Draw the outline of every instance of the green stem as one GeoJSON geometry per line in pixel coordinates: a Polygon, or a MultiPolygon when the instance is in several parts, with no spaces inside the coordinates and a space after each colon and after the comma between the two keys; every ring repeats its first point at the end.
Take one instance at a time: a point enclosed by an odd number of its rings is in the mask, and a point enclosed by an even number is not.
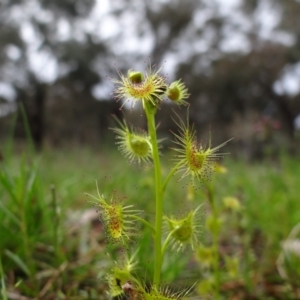
{"type": "Polygon", "coordinates": [[[1,252],[0,254],[0,269],[1,285],[1,291],[0,295],[2,296],[3,300],[7,300],[8,299],[7,296],[6,286],[5,283],[4,272],[2,264],[1,252]]]}
{"type": "Polygon", "coordinates": [[[27,264],[29,267],[30,272],[30,276],[32,276],[33,270],[32,258],[30,254],[30,248],[28,234],[27,222],[26,213],[25,201],[24,196],[21,196],[20,202],[21,206],[20,211],[20,220],[21,218],[20,226],[20,230],[22,234],[23,244],[23,248],[25,259],[27,260],[27,264]]]}
{"type": "Polygon", "coordinates": [[[162,247],[161,254],[162,252],[162,260],[164,257],[164,255],[167,247],[171,239],[173,234],[177,229],[173,229],[168,235],[165,241],[164,242],[163,246],[162,247]]]}
{"type": "Polygon", "coordinates": [[[250,275],[250,274],[251,273],[246,270],[250,270],[250,255],[249,251],[250,247],[249,239],[248,235],[245,235],[243,239],[245,252],[245,261],[244,259],[245,264],[244,273],[244,277],[246,285],[247,291],[249,294],[253,289],[253,287],[250,275]]]}
{"type": "MultiPolygon", "coordinates": [[[[215,282],[216,287],[214,291],[214,299],[220,299],[220,282],[219,261],[219,251],[218,247],[219,239],[219,235],[218,231],[214,231],[213,234],[213,242],[214,262],[213,266],[214,270],[215,282]]],[[[206,183],[207,192],[208,198],[213,214],[213,216],[216,222],[219,218],[219,214],[215,204],[214,193],[212,185],[208,183],[206,183]]]]}
{"type": "Polygon", "coordinates": [[[219,258],[218,241],[218,235],[219,234],[215,233],[213,235],[213,241],[214,259],[214,266],[215,282],[216,286],[215,293],[215,300],[219,299],[220,285],[220,280],[219,263],[219,258]]]}
{"type": "Polygon", "coordinates": [[[165,180],[162,186],[162,192],[163,194],[165,190],[168,183],[172,177],[176,172],[180,166],[181,164],[182,166],[182,161],[181,161],[177,163],[171,170],[165,180]]]}
{"type": "Polygon", "coordinates": [[[156,232],[155,229],[150,223],[143,219],[135,215],[132,215],[131,217],[139,221],[145,225],[150,229],[151,229],[152,233],[155,235],[156,232]]]}
{"type": "Polygon", "coordinates": [[[144,105],[146,115],[148,124],[148,129],[151,140],[152,148],[152,156],[154,165],[155,177],[155,196],[156,200],[155,221],[154,256],[155,254],[154,269],[154,277],[153,282],[154,286],[158,287],[160,283],[162,260],[161,246],[162,232],[163,205],[162,196],[162,181],[160,161],[158,147],[156,132],[155,119],[154,114],[150,112],[148,105],[144,105]]]}
{"type": "Polygon", "coordinates": [[[59,217],[57,205],[56,195],[55,186],[52,184],[50,187],[52,199],[53,218],[53,242],[55,254],[55,257],[58,261],[59,253],[59,231],[58,233],[59,227],[59,217]]]}

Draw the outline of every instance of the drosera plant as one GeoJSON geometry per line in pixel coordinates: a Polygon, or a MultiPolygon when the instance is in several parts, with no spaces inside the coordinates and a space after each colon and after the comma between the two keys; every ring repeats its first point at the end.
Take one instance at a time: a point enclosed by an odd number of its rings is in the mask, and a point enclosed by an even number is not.
{"type": "MultiPolygon", "coordinates": [[[[238,256],[228,255],[220,253],[221,244],[220,233],[226,218],[233,219],[237,213],[241,218],[241,210],[242,210],[240,202],[236,197],[230,196],[224,197],[222,203],[219,203],[216,198],[215,191],[215,180],[210,181],[203,181],[203,192],[206,198],[209,209],[206,215],[206,219],[205,226],[210,242],[198,247],[196,253],[196,258],[200,266],[203,279],[197,285],[196,289],[198,294],[204,299],[211,299],[211,295],[213,295],[213,299],[220,299],[221,295],[221,286],[230,279],[241,277],[239,273],[240,265],[240,261],[238,256]],[[223,266],[220,268],[221,262],[223,266]]],[[[222,174],[227,172],[227,169],[219,164],[215,164],[215,172],[222,174]]],[[[248,288],[248,279],[245,275],[245,282],[248,288]]]]}
{"type": "Polygon", "coordinates": [[[199,182],[208,181],[214,171],[215,163],[223,154],[218,152],[227,142],[212,148],[210,141],[207,146],[197,142],[196,130],[189,124],[188,117],[186,123],[179,119],[176,123],[179,128],[178,133],[174,133],[174,165],[164,179],[162,175],[161,160],[157,135],[156,114],[163,101],[167,98],[179,106],[188,106],[188,91],[184,83],[180,79],[168,85],[166,78],[160,74],[161,70],[150,66],[145,73],[130,69],[126,75],[119,73],[120,79],[112,79],[116,86],[115,93],[117,101],[123,100],[122,108],[126,102],[132,101],[132,106],[140,102],[147,121],[147,131],[141,131],[127,125],[126,121],[117,120],[119,127],[113,129],[120,150],[129,161],[135,161],[140,164],[152,162],[154,171],[154,180],[155,198],[153,202],[155,209],[154,222],[152,223],[143,218],[141,211],[132,205],[127,205],[121,201],[109,200],[98,191],[98,195],[93,197],[99,209],[100,219],[105,229],[108,242],[119,243],[124,247],[125,251],[129,251],[131,240],[137,238],[135,234],[136,223],[140,222],[149,229],[148,233],[154,240],[154,252],[153,263],[154,267],[153,278],[150,286],[136,276],[135,269],[138,264],[134,255],[129,257],[122,265],[113,268],[107,278],[111,297],[126,295],[131,300],[143,299],[148,300],[189,299],[191,288],[180,291],[174,291],[162,283],[161,272],[166,252],[171,249],[181,251],[186,248],[197,249],[201,242],[201,221],[199,217],[201,205],[196,207],[179,218],[164,213],[163,207],[165,192],[173,176],[178,173],[182,174],[179,179],[189,176],[193,185],[199,182]]]}

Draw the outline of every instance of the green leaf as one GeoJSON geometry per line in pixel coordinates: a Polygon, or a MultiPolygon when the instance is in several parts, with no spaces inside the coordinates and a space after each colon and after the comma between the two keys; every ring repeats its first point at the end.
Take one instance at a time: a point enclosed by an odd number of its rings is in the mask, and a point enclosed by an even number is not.
{"type": "Polygon", "coordinates": [[[30,276],[30,270],[22,259],[17,255],[8,250],[5,250],[4,253],[21,269],[26,275],[30,276]]]}
{"type": "Polygon", "coordinates": [[[20,222],[18,218],[10,211],[4,206],[4,204],[0,202],[0,210],[2,210],[7,217],[16,224],[18,225],[19,228],[20,226],[20,222]]]}
{"type": "Polygon", "coordinates": [[[0,254],[0,270],[1,284],[1,288],[0,293],[1,291],[0,295],[1,295],[3,300],[7,300],[6,285],[5,286],[4,273],[2,263],[2,259],[0,254]]]}
{"type": "Polygon", "coordinates": [[[15,203],[18,203],[17,198],[14,192],[14,187],[11,179],[9,175],[4,168],[1,168],[0,173],[0,182],[9,194],[12,199],[15,203]]]}

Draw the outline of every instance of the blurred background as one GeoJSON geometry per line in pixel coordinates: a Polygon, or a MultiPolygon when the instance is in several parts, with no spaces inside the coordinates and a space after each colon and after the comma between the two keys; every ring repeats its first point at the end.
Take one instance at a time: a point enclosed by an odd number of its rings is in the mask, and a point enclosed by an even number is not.
{"type": "MultiPolygon", "coordinates": [[[[9,296],[3,299],[42,299],[46,300],[69,299],[106,299],[107,284],[103,279],[120,255],[118,246],[109,248],[92,199],[85,194],[97,195],[96,178],[101,193],[117,200],[128,198],[129,203],[146,211],[146,218],[151,224],[154,214],[154,185],[152,168],[132,166],[117,152],[113,133],[109,128],[116,126],[112,113],[142,128],[146,126],[141,107],[126,105],[120,110],[122,103],[115,100],[112,80],[129,69],[145,71],[150,64],[160,68],[168,83],[181,78],[191,93],[189,115],[203,141],[212,136],[212,148],[234,137],[221,151],[228,153],[212,182],[218,210],[223,222],[219,238],[220,268],[222,283],[220,289],[226,299],[236,300],[241,299],[300,299],[300,213],[299,209],[300,145],[300,0],[116,0],[0,0],[0,294],[9,296]],[[227,205],[232,199],[239,209],[234,210],[227,205]],[[29,130],[37,153],[33,150],[29,130]]],[[[204,226],[211,213],[208,198],[211,193],[202,187],[194,191],[185,180],[175,183],[165,194],[164,211],[176,215],[203,202],[203,246],[212,246],[211,236],[204,226]]],[[[187,287],[195,284],[198,295],[212,292],[202,290],[214,274],[194,256],[167,257],[163,272],[164,281],[173,283],[188,278],[187,287]]],[[[173,137],[169,130],[176,131],[173,119],[176,113],[185,120],[186,109],[176,107],[166,100],[157,114],[160,137],[173,137]]],[[[143,226],[138,241],[139,272],[151,274],[154,268],[149,262],[153,243],[148,231],[143,226]]],[[[162,158],[162,174],[166,177],[172,162],[167,159],[175,154],[165,152],[162,158]]],[[[165,139],[164,149],[169,149],[165,139]]]]}
{"type": "MultiPolygon", "coordinates": [[[[162,66],[162,74],[166,75],[169,82],[180,77],[185,82],[191,94],[191,120],[196,124],[200,134],[211,130],[216,143],[233,136],[238,151],[248,158],[259,157],[266,151],[273,152],[282,149],[294,150],[299,143],[300,125],[300,1],[296,0],[171,0],[142,1],[76,0],[1,0],[0,5],[0,139],[4,139],[12,118],[21,102],[25,107],[34,141],[37,147],[81,144],[98,145],[107,141],[107,128],[113,124],[111,114],[123,115],[118,111],[121,104],[114,101],[112,93],[114,87],[109,77],[118,78],[118,71],[125,73],[129,68],[144,71],[149,63],[162,66]]],[[[170,114],[171,106],[166,103],[159,113],[162,120],[161,131],[174,127],[170,114]]],[[[24,139],[24,125],[21,120],[17,125],[16,138],[24,139]]],[[[128,114],[134,120],[142,111],[138,108],[128,114]]]]}

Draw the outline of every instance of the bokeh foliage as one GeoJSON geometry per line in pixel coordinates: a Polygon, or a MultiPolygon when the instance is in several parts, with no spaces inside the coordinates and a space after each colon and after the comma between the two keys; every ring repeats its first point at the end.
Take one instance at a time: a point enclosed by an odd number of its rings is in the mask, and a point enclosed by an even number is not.
{"type": "MultiPolygon", "coordinates": [[[[251,126],[263,116],[278,120],[281,125],[280,131],[291,141],[295,136],[294,118],[300,113],[299,91],[291,94],[281,88],[281,92],[275,88],[288,71],[292,72],[299,62],[300,27],[299,22],[300,5],[298,1],[261,0],[257,1],[236,1],[237,5],[226,10],[222,1],[191,0],[187,1],[150,1],[139,3],[124,1],[110,4],[110,10],[101,13],[101,3],[96,1],[43,1],[5,1],[1,3],[1,17],[0,42],[3,50],[0,61],[0,81],[8,83],[14,87],[17,101],[25,103],[35,143],[40,147],[45,139],[55,145],[65,143],[66,138],[80,143],[104,140],[106,128],[110,126],[110,113],[118,113],[118,107],[108,94],[112,87],[107,77],[114,73],[114,62],[121,71],[133,67],[142,68],[145,57],[151,57],[151,62],[160,65],[165,61],[175,63],[167,76],[184,79],[192,95],[191,119],[201,128],[207,127],[212,123],[223,128],[222,135],[232,136],[232,124],[250,119],[251,126]],[[38,54],[44,54],[45,65],[50,58],[56,62],[57,72],[53,79],[46,79],[42,76],[43,70],[33,70],[30,55],[33,47],[38,54]],[[25,38],[24,28],[29,26],[33,36],[31,42],[25,38]],[[95,94],[94,89],[99,84],[107,88],[101,95],[95,94]],[[21,10],[24,17],[17,17],[21,10]],[[64,36],[60,31],[68,31],[64,36]],[[92,10],[98,6],[99,15],[96,10],[92,10]],[[110,26],[118,28],[115,32],[110,26]]],[[[163,112],[166,124],[164,128],[169,129],[171,122],[167,112],[163,112]]],[[[7,100],[2,96],[1,100],[4,104],[7,100]]],[[[22,136],[22,125],[18,134],[22,136]]],[[[241,133],[241,143],[245,142],[241,133]]]]}

